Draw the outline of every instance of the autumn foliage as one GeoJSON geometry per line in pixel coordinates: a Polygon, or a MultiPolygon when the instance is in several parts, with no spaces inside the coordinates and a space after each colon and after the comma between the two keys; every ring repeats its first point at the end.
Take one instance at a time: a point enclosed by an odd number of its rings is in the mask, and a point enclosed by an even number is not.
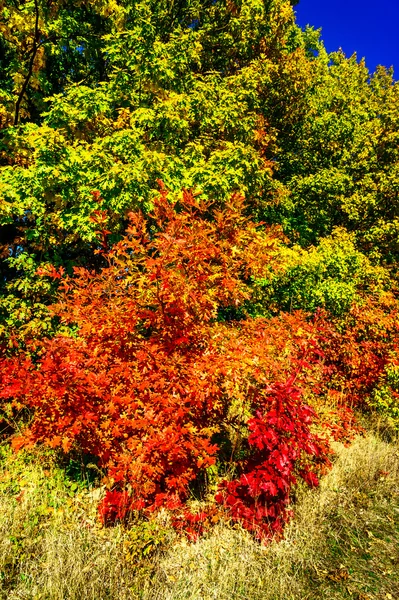
{"type": "Polygon", "coordinates": [[[125,237],[109,249],[106,211],[98,210],[91,216],[98,224],[98,251],[107,264],[97,272],[75,267],[73,277],[50,265],[40,275],[59,282],[59,301],[50,310],[60,322],[59,333],[50,339],[32,339],[25,350],[1,361],[1,398],[33,411],[33,419],[20,437],[13,438],[15,448],[41,442],[68,452],[75,447],[97,457],[106,474],[108,490],[100,508],[100,518],[106,523],[123,519],[133,510],[153,511],[161,507],[177,512],[176,525],[191,532],[200,531],[205,518],[184,508],[192,486],[213,464],[219,469],[219,489],[214,500],[261,539],[280,531],[290,514],[291,491],[300,478],[312,487],[318,484],[318,475],[329,463],[330,451],[326,433],[345,438],[352,416],[349,405],[359,404],[381,375],[398,338],[395,302],[388,299],[384,305],[355,308],[339,326],[321,312],[311,317],[298,312],[255,318],[248,315],[254,279],[281,270],[280,231],[255,224],[243,214],[243,199],[236,194],[222,211],[184,191],[181,202],[172,204],[163,188],[148,219],[139,211],[130,213],[125,237]],[[342,396],[333,407],[322,406],[334,393],[342,396]],[[326,417],[337,424],[322,423],[326,417]]]}
{"type": "Polygon", "coordinates": [[[392,72],[381,67],[372,75],[356,56],[347,59],[341,51],[329,54],[315,29],[301,29],[295,22],[294,2],[287,0],[198,1],[106,0],[99,2],[6,2],[0,8],[0,132],[0,431],[11,438],[15,450],[35,443],[90,456],[102,471],[106,492],[98,511],[103,524],[129,519],[132,514],[167,509],[175,528],[194,536],[223,516],[239,521],[259,539],[280,533],[290,515],[296,488],[304,482],[314,487],[331,461],[330,439],[346,442],[361,429],[356,416],[373,409],[399,430],[399,318],[398,293],[399,85],[392,72]]]}
{"type": "Polygon", "coordinates": [[[221,485],[221,490],[216,497],[216,501],[226,504],[234,518],[242,522],[245,527],[261,538],[271,533],[281,532],[283,525],[290,513],[287,509],[290,501],[290,493],[299,475],[311,486],[318,486],[318,479],[315,473],[304,460],[307,455],[314,460],[327,464],[326,455],[328,451],[327,443],[311,433],[310,427],[316,415],[311,408],[303,403],[300,392],[293,384],[293,378],[282,384],[276,384],[270,387],[268,400],[248,422],[249,435],[248,442],[255,452],[245,461],[245,469],[239,478],[232,481],[224,481],[221,485]]]}
{"type": "MultiPolygon", "coordinates": [[[[230,466],[239,478],[222,484],[217,499],[231,510],[232,515],[265,534],[282,528],[291,488],[298,476],[315,485],[315,464],[327,463],[328,446],[311,429],[316,414],[304,401],[300,386],[314,384],[321,355],[315,341],[318,329],[299,313],[272,318],[252,318],[226,321],[217,317],[221,309],[244,309],[251,296],[250,281],[266,271],[279,269],[278,232],[254,225],[242,212],[242,198],[235,196],[224,210],[214,210],[187,192],[179,205],[172,205],[163,190],[148,221],[140,212],[131,213],[125,237],[109,251],[100,246],[108,265],[98,272],[77,267],[72,278],[51,266],[41,275],[59,280],[60,298],[51,311],[61,322],[63,332],[50,339],[33,340],[27,351],[1,361],[2,386],[1,397],[33,410],[34,418],[22,436],[14,439],[15,448],[40,441],[67,452],[76,447],[98,458],[106,473],[110,489],[102,507],[103,520],[123,517],[128,509],[151,510],[161,506],[177,509],[188,497],[190,484],[211,465],[221,461],[220,444],[231,444],[230,466]],[[237,459],[239,446],[244,458],[237,459]]],[[[108,234],[103,228],[99,236],[103,241],[108,234]]]]}

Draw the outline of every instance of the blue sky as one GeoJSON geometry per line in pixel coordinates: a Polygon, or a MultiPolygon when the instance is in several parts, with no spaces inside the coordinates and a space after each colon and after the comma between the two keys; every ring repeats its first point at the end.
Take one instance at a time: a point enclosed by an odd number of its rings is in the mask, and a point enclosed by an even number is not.
{"type": "Polygon", "coordinates": [[[378,64],[394,67],[395,79],[399,80],[399,0],[301,0],[294,8],[297,14],[297,22],[302,27],[308,24],[312,25],[316,28],[322,28],[322,38],[328,51],[334,51],[341,47],[347,56],[351,56],[356,50],[359,59],[365,57],[368,68],[373,72],[378,64]]]}

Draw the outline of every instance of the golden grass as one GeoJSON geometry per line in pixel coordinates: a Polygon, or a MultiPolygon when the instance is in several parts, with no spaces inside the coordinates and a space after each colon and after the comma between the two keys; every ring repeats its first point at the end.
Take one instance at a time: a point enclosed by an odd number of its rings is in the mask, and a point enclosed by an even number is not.
{"type": "Polygon", "coordinates": [[[297,515],[287,527],[284,540],[262,547],[240,528],[219,525],[205,537],[193,544],[180,539],[160,520],[149,523],[133,523],[130,529],[120,526],[107,529],[97,527],[95,511],[100,489],[71,490],[71,483],[56,466],[38,460],[4,457],[0,486],[0,598],[12,600],[119,600],[132,599],[153,600],[287,600],[312,599],[399,600],[399,446],[396,442],[387,443],[372,435],[357,439],[348,449],[337,445],[337,459],[332,470],[323,480],[319,489],[300,492],[295,511],[297,515]]]}
{"type": "Polygon", "coordinates": [[[399,598],[399,452],[397,446],[384,443],[373,437],[358,440],[349,448],[339,448],[339,456],[332,470],[323,480],[319,490],[304,493],[298,502],[295,519],[287,526],[284,541],[274,542],[265,548],[255,545],[244,532],[219,528],[210,537],[190,546],[180,542],[159,564],[164,574],[164,588],[152,597],[168,599],[217,599],[231,598],[268,600],[275,599],[293,600],[309,598],[356,598],[363,600],[374,598],[399,598]]]}

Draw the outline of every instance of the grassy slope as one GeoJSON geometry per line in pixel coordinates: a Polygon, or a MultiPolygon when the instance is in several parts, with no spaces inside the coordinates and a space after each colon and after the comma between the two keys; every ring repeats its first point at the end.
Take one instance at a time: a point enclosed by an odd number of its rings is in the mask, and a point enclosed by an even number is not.
{"type": "Polygon", "coordinates": [[[347,599],[363,600],[399,598],[399,444],[384,442],[371,434],[347,448],[337,446],[337,459],[332,470],[323,480],[320,489],[303,492],[298,500],[295,517],[287,528],[284,540],[262,548],[240,529],[219,525],[208,536],[193,544],[178,539],[168,525],[166,516],[152,523],[136,522],[128,529],[119,526],[107,529],[99,527],[96,518],[96,506],[101,490],[82,483],[77,484],[60,469],[50,453],[19,454],[16,458],[4,449],[0,477],[0,599],[87,600],[142,598],[148,600],[220,600],[241,599],[246,600],[347,599]]]}
{"type": "Polygon", "coordinates": [[[240,531],[221,530],[210,538],[188,548],[183,552],[176,548],[162,562],[167,573],[175,573],[176,581],[164,598],[246,598],[250,599],[347,598],[389,598],[389,593],[395,599],[399,598],[399,455],[397,446],[385,444],[373,437],[357,440],[351,448],[339,448],[339,457],[332,471],[323,481],[320,490],[304,493],[298,503],[295,518],[286,530],[285,540],[263,549],[254,544],[240,531]]]}

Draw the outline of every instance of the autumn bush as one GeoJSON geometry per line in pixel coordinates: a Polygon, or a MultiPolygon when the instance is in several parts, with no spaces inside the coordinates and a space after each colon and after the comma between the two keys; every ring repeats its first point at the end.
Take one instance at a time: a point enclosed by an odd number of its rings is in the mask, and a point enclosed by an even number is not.
{"type": "Polygon", "coordinates": [[[154,510],[162,506],[177,510],[188,497],[190,485],[209,467],[217,462],[223,475],[222,447],[231,446],[230,472],[239,478],[222,484],[217,499],[261,536],[280,529],[287,516],[290,491],[299,476],[312,485],[317,484],[316,470],[328,461],[328,444],[311,429],[317,414],[304,402],[301,386],[314,385],[322,354],[317,345],[317,326],[299,313],[267,319],[218,320],[218,310],[227,307],[244,309],[251,296],[250,280],[269,270],[279,270],[278,232],[255,225],[242,214],[243,199],[235,195],[225,210],[211,210],[211,206],[186,192],[178,206],[170,203],[164,190],[157,201],[149,222],[138,212],[131,213],[126,236],[109,250],[107,246],[106,213],[100,210],[92,216],[101,225],[99,250],[108,263],[99,273],[76,267],[73,278],[50,266],[40,274],[60,281],[60,298],[51,311],[60,320],[61,330],[54,338],[32,340],[27,350],[1,361],[2,397],[35,412],[23,435],[14,438],[14,448],[40,442],[69,451],[76,447],[98,458],[100,466],[106,470],[109,491],[100,510],[103,520],[123,518],[128,510],[154,510]]]}
{"type": "Polygon", "coordinates": [[[352,306],[346,314],[335,319],[321,311],[312,314],[283,312],[274,317],[250,316],[255,280],[285,270],[281,252],[282,238],[278,229],[255,224],[243,213],[243,198],[237,195],[221,210],[185,191],[180,202],[171,203],[163,186],[149,219],[139,211],[131,212],[125,236],[113,246],[108,245],[107,215],[98,192],[94,192],[99,206],[91,217],[98,227],[98,251],[107,265],[98,271],[75,267],[73,277],[50,265],[40,270],[42,278],[59,282],[59,299],[51,308],[52,318],[59,321],[57,335],[35,339],[0,363],[3,384],[0,395],[11,406],[34,415],[21,434],[13,439],[14,449],[40,442],[67,452],[78,449],[97,458],[108,488],[98,512],[104,524],[127,518],[132,511],[152,512],[164,506],[175,513],[175,526],[195,536],[217,511],[213,503],[196,514],[184,505],[211,467],[217,469],[219,490],[214,497],[218,505],[261,539],[280,532],[289,515],[292,493],[299,480],[317,487],[319,474],[329,465],[329,438],[348,439],[356,429],[352,408],[366,403],[398,346],[397,302],[388,292],[382,297],[352,306]]]}
{"type": "Polygon", "coordinates": [[[399,336],[398,301],[392,293],[383,293],[376,296],[369,295],[360,302],[353,304],[344,319],[337,321],[334,328],[330,329],[326,338],[324,346],[325,355],[330,367],[330,376],[335,390],[341,393],[349,404],[365,409],[368,401],[373,394],[390,365],[394,364],[397,357],[399,336]]]}

